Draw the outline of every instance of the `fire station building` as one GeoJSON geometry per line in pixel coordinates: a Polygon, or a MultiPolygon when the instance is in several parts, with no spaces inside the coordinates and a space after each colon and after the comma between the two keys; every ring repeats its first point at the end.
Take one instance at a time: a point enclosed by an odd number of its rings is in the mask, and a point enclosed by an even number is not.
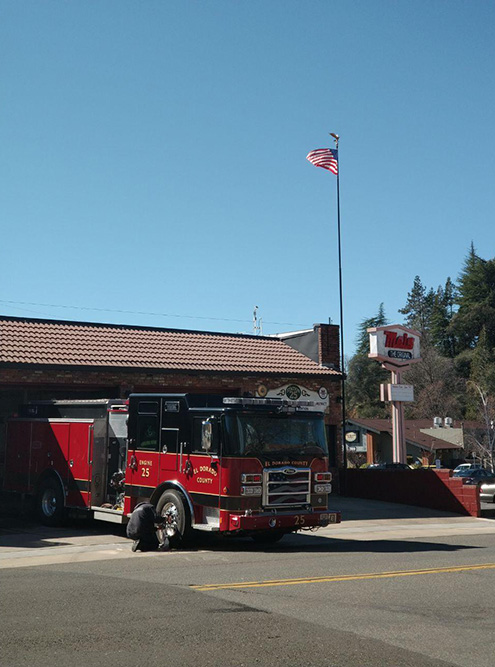
{"type": "Polygon", "coordinates": [[[339,368],[339,326],[318,324],[309,330],[276,337],[119,325],[9,317],[0,317],[0,479],[3,475],[5,418],[16,413],[20,404],[33,400],[56,398],[73,399],[104,398],[125,398],[133,392],[217,393],[226,396],[252,396],[315,400],[325,411],[328,434],[331,466],[339,465],[341,406],[341,374],[339,368]]]}

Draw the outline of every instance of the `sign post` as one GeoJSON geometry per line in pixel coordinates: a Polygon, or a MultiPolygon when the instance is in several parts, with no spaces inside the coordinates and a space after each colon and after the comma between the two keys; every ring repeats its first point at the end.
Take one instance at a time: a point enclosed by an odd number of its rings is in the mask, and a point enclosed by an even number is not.
{"type": "Polygon", "coordinates": [[[399,325],[392,325],[367,329],[370,339],[370,348],[369,357],[381,363],[382,367],[391,372],[391,384],[381,386],[381,399],[392,402],[392,410],[393,462],[407,463],[403,402],[413,400],[413,388],[409,385],[402,385],[401,380],[401,373],[410,367],[412,363],[421,361],[420,352],[420,333],[399,325]]]}

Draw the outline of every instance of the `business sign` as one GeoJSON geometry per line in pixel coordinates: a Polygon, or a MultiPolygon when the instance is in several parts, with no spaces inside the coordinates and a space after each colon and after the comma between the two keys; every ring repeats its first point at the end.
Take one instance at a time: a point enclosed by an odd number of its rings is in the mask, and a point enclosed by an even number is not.
{"type": "Polygon", "coordinates": [[[262,397],[286,399],[292,401],[301,402],[301,409],[311,411],[325,411],[329,405],[329,396],[326,387],[320,387],[318,391],[313,391],[299,385],[293,384],[289,384],[284,386],[269,390],[261,384],[257,391],[257,395],[262,397]],[[312,406],[305,406],[304,402],[311,402],[312,406]]]}
{"type": "Polygon", "coordinates": [[[379,361],[397,366],[407,366],[410,364],[421,360],[420,353],[420,340],[421,334],[418,332],[399,325],[392,325],[368,329],[370,344],[370,351],[368,356],[379,361]]]}
{"type": "Polygon", "coordinates": [[[345,432],[345,438],[346,442],[350,445],[354,445],[360,441],[360,432],[357,430],[349,430],[345,432]]]}
{"type": "Polygon", "coordinates": [[[413,385],[405,384],[380,384],[380,400],[385,401],[393,401],[410,402],[414,401],[414,389],[413,385]]]}

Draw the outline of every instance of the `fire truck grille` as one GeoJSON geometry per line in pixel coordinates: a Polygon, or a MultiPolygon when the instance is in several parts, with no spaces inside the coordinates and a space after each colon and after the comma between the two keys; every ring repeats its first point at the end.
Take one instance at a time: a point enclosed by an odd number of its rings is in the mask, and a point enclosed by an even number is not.
{"type": "Polygon", "coordinates": [[[290,507],[306,505],[310,503],[311,487],[311,470],[304,468],[295,468],[287,466],[288,467],[264,469],[263,500],[264,507],[290,507]]]}

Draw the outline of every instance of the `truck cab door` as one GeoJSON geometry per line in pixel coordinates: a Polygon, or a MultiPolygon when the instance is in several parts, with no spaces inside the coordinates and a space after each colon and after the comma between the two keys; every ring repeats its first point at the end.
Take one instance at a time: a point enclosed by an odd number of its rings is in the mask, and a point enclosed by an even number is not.
{"type": "Polygon", "coordinates": [[[157,486],[159,475],[159,443],[160,439],[159,428],[160,424],[159,399],[144,397],[137,397],[131,400],[129,415],[129,449],[128,453],[130,473],[130,483],[135,486],[142,487],[144,492],[138,495],[146,495],[145,488],[153,489],[157,486]]]}
{"type": "Polygon", "coordinates": [[[203,423],[209,419],[210,414],[192,416],[191,425],[191,441],[189,448],[188,462],[190,466],[189,471],[189,488],[191,496],[197,506],[197,521],[201,524],[207,524],[216,529],[219,525],[220,495],[222,472],[218,422],[214,422],[212,432],[211,446],[208,452],[203,447],[202,437],[203,429],[203,423]]]}

